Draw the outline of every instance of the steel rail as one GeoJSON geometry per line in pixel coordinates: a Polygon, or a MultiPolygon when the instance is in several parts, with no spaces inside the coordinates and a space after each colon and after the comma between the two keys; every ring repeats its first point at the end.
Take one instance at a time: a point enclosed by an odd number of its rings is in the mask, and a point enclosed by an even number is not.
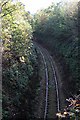
{"type": "Polygon", "coordinates": [[[48,106],[48,88],[49,84],[48,77],[48,71],[47,66],[44,55],[43,54],[39,47],[38,48],[42,56],[44,62],[45,68],[45,72],[46,84],[46,96],[45,105],[44,116],[44,120],[46,119],[47,112],[48,106]]]}
{"type": "MultiPolygon", "coordinates": [[[[48,77],[48,73],[47,64],[45,60],[45,58],[42,51],[40,50],[44,49],[40,46],[40,48],[38,44],[37,47],[39,50],[42,56],[44,62],[45,70],[46,86],[46,96],[45,105],[44,116],[44,120],[45,120],[47,116],[48,104],[48,93],[49,95],[48,90],[49,82],[48,77]]],[[[52,56],[51,57],[46,49],[45,50],[47,55],[50,61],[53,73],[54,80],[56,89],[56,94],[57,108],[57,112],[61,111],[60,110],[60,104],[59,91],[58,83],[57,79],[56,70],[55,70],[53,61],[52,56]]]]}
{"type": "Polygon", "coordinates": [[[53,60],[51,56],[50,55],[51,60],[51,64],[53,72],[55,83],[56,88],[56,92],[57,98],[56,96],[57,102],[57,110],[59,113],[60,109],[60,102],[59,95],[59,91],[57,79],[56,72],[53,65],[53,60]]]}
{"type": "Polygon", "coordinates": [[[58,83],[56,73],[54,66],[54,65],[53,61],[52,56],[51,57],[46,49],[45,50],[46,52],[50,61],[52,69],[55,82],[56,91],[56,95],[57,105],[57,112],[61,111],[60,110],[60,104],[59,91],[58,83]]]}

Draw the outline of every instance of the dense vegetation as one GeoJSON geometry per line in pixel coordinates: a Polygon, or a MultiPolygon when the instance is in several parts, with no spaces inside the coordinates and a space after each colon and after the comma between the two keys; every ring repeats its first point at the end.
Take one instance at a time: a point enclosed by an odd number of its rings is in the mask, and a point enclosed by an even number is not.
{"type": "Polygon", "coordinates": [[[63,70],[63,80],[64,90],[67,95],[69,95],[76,94],[80,89],[80,74],[78,73],[79,69],[78,49],[78,14],[78,2],[76,1],[72,2],[64,3],[61,2],[57,4],[53,4],[46,9],[43,9],[37,12],[34,16],[34,40],[35,40],[43,45],[48,49],[52,52],[51,53],[61,65],[63,70]]]}
{"type": "Polygon", "coordinates": [[[3,44],[3,56],[2,63],[3,71],[2,69],[3,83],[3,94],[2,98],[3,102],[3,120],[16,119],[23,118],[21,119],[32,117],[33,113],[32,110],[33,112],[34,101],[36,93],[38,73],[37,62],[37,58],[36,54],[32,41],[31,42],[32,36],[32,28],[30,24],[31,24],[31,15],[27,12],[25,12],[24,6],[22,3],[18,2],[12,2],[12,0],[5,0],[1,2],[2,8],[2,13],[1,11],[2,22],[2,39],[1,37],[3,44]]]}
{"type": "Polygon", "coordinates": [[[2,69],[3,67],[2,74],[3,80],[2,87],[3,87],[2,91],[3,95],[2,94],[3,106],[3,120],[16,119],[23,118],[21,119],[29,118],[29,119],[34,116],[34,103],[37,92],[37,88],[39,85],[38,72],[39,68],[38,63],[38,57],[33,44],[32,39],[35,40],[40,43],[48,49],[49,49],[55,60],[56,61],[60,63],[62,67],[63,84],[66,95],[77,94],[77,93],[80,89],[80,80],[79,67],[78,38],[79,38],[78,31],[78,27],[80,23],[79,21],[80,17],[80,11],[78,15],[78,9],[79,3],[77,6],[77,0],[76,2],[64,3],[53,4],[47,8],[39,11],[33,16],[28,12],[25,11],[24,6],[24,5],[16,0],[15,1],[11,0],[2,0],[1,4],[2,10],[1,14],[0,15],[2,19],[2,35],[0,39],[1,39],[3,44],[2,51],[3,56],[2,61],[2,69]]]}

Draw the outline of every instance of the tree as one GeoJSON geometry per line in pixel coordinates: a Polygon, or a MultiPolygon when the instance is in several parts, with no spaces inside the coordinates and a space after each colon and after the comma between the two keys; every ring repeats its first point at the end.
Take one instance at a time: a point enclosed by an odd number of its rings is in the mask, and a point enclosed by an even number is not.
{"type": "MultiPolygon", "coordinates": [[[[78,1],[70,2],[61,2],[55,5],[53,4],[49,7],[40,11],[36,14],[35,14],[34,18],[35,20],[34,25],[35,23],[34,30],[34,37],[38,42],[43,44],[50,49],[53,55],[53,53],[58,56],[57,59],[61,58],[62,60],[58,62],[65,61],[66,66],[69,66],[69,68],[66,72],[68,73],[66,74],[71,74],[66,77],[63,79],[67,78],[68,80],[69,86],[68,84],[68,89],[73,93],[78,91],[80,87],[79,82],[79,76],[78,71],[79,67],[78,66],[79,62],[78,57],[78,13],[78,7],[77,5],[78,1]],[[74,91],[73,89],[74,86],[74,91]]],[[[67,81],[62,81],[64,82],[64,85],[66,88],[65,83],[67,81]]],[[[63,63],[61,63],[63,66],[64,67],[63,63]]]]}
{"type": "Polygon", "coordinates": [[[31,117],[32,112],[30,114],[30,110],[31,110],[32,111],[32,107],[34,98],[34,94],[31,93],[31,92],[36,90],[35,86],[36,84],[34,79],[34,81],[33,88],[31,85],[33,78],[37,77],[36,76],[36,71],[37,71],[35,67],[37,63],[36,62],[36,54],[33,45],[32,40],[31,42],[32,36],[32,28],[30,24],[31,18],[30,18],[28,13],[26,11],[25,13],[24,5],[21,3],[16,1],[14,2],[11,0],[5,0],[1,2],[2,6],[2,10],[1,14],[2,20],[2,34],[1,38],[3,43],[3,60],[2,64],[3,68],[2,72],[3,80],[3,98],[2,96],[3,104],[3,120],[8,119],[16,119],[20,117],[20,116],[24,118],[23,119],[27,116],[27,117],[31,117]],[[29,99],[32,97],[33,97],[33,99],[29,99]],[[32,76],[34,75],[35,77],[32,76]],[[29,111],[29,107],[30,109],[29,111]]]}

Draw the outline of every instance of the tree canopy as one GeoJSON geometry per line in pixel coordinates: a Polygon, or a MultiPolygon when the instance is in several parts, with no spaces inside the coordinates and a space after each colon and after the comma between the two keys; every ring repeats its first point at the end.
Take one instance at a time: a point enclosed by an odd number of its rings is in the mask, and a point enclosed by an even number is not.
{"type": "MultiPolygon", "coordinates": [[[[52,5],[45,9],[43,9],[37,12],[34,16],[34,39],[35,39],[40,43],[44,44],[52,53],[53,54],[55,54],[62,56],[62,59],[64,59],[69,67],[69,70],[71,70],[66,72],[71,74],[67,81],[69,82],[69,84],[68,86],[70,90],[75,92],[80,89],[80,80],[79,82],[80,77],[78,72],[79,68],[78,66],[79,62],[78,55],[78,1],[73,1],[75,2],[61,2],[56,4],[55,6],[54,2],[52,5]],[[74,89],[75,90],[73,90],[73,86],[75,86],[74,89]]],[[[59,59],[59,56],[58,57],[57,59],[59,59]]]]}
{"type": "Polygon", "coordinates": [[[23,117],[23,118],[27,116],[28,117],[32,115],[32,107],[34,99],[35,87],[35,86],[37,83],[37,82],[35,83],[35,79],[37,75],[37,67],[35,69],[35,66],[37,66],[37,61],[36,58],[37,58],[36,53],[33,46],[32,40],[32,33],[33,31],[31,25],[32,16],[27,12],[26,12],[23,4],[19,2],[15,1],[14,3],[12,0],[5,0],[1,2],[2,10],[1,15],[0,13],[2,20],[2,35],[1,37],[3,45],[3,54],[2,63],[3,71],[2,69],[3,83],[3,91],[2,89],[3,94],[2,98],[3,102],[3,120],[6,119],[12,119],[20,116],[21,114],[23,117]],[[31,84],[33,79],[33,81],[34,83],[32,88],[31,84]],[[34,93],[30,93],[33,91],[34,93]],[[25,111],[24,113],[21,111],[25,111]],[[33,97],[33,99],[30,98],[33,97]],[[30,109],[28,108],[31,107],[30,109]],[[25,107],[26,106],[28,107],[25,107]]]}

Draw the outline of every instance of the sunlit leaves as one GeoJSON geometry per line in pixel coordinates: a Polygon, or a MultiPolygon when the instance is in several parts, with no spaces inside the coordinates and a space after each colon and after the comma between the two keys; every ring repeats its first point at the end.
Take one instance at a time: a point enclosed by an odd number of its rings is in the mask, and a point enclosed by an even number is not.
{"type": "Polygon", "coordinates": [[[70,103],[69,104],[69,105],[65,107],[63,113],[62,111],[56,114],[58,117],[59,118],[62,120],[62,118],[72,120],[78,119],[79,120],[80,118],[80,94],[76,96],[75,95],[75,99],[71,98],[65,100],[70,103]]]}
{"type": "Polygon", "coordinates": [[[5,3],[4,6],[2,8],[2,38],[4,45],[3,43],[4,47],[4,51],[5,49],[8,50],[14,51],[14,54],[16,54],[20,56],[24,55],[23,54],[25,55],[25,52],[24,51],[28,49],[26,49],[28,44],[29,47],[28,41],[29,43],[29,41],[32,37],[32,30],[31,26],[28,21],[26,15],[26,11],[25,13],[24,6],[20,3],[18,2],[14,3],[10,1],[7,1],[6,5],[5,3]]]}
{"type": "MultiPolygon", "coordinates": [[[[31,24],[31,17],[26,11],[25,13],[24,5],[19,2],[16,1],[14,2],[11,0],[4,1],[2,3],[2,11],[1,15],[2,19],[2,36],[1,36],[3,44],[3,82],[3,105],[4,103],[3,110],[3,119],[14,118],[15,114],[16,116],[16,110],[20,115],[19,110],[21,113],[22,109],[25,109],[24,105],[28,106],[26,102],[29,98],[28,99],[26,95],[23,94],[27,94],[26,93],[29,86],[30,88],[29,84],[31,82],[31,78],[35,70],[33,66],[33,63],[35,66],[36,62],[36,55],[34,52],[34,50],[33,45],[31,40],[32,38],[32,28],[30,24],[31,24]],[[6,98],[9,98],[7,101],[6,98]],[[17,109],[16,107],[17,105],[17,109]]],[[[28,113],[27,111],[27,115],[29,115],[28,113]]]]}

